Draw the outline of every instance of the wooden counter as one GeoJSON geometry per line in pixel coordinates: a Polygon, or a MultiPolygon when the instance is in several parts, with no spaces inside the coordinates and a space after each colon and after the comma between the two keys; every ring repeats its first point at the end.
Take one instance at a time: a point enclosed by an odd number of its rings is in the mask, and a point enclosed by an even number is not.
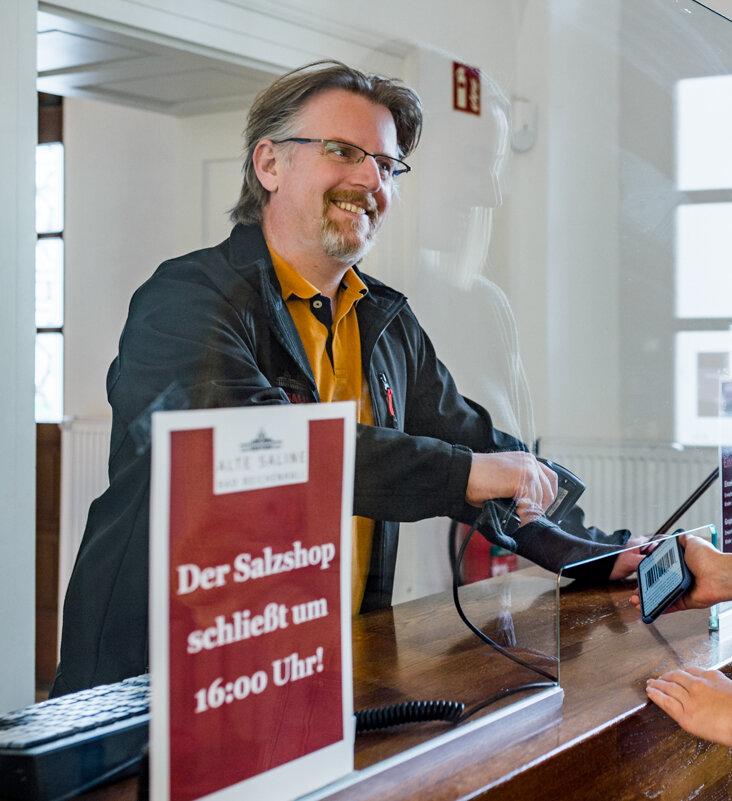
{"type": "MultiPolygon", "coordinates": [[[[549,717],[534,717],[531,706],[526,713],[527,732],[508,725],[504,737],[480,728],[423,753],[418,752],[428,738],[456,730],[445,723],[419,724],[357,735],[355,751],[356,781],[341,789],[317,795],[330,801],[384,801],[478,799],[507,801],[551,799],[566,801],[615,801],[648,798],[670,801],[730,801],[732,768],[731,750],[689,736],[655,706],[646,702],[645,679],[674,667],[694,664],[705,668],[732,663],[732,638],[720,643],[717,634],[707,632],[707,610],[667,615],[648,627],[628,601],[633,584],[588,588],[570,584],[561,590],[561,685],[565,697],[549,717]],[[395,761],[406,754],[406,759],[379,772],[377,765],[395,761]]],[[[353,619],[354,701],[357,709],[391,704],[405,700],[444,698],[463,701],[468,708],[505,688],[544,679],[490,649],[465,627],[455,611],[450,594],[445,593],[353,619]]],[[[555,603],[554,577],[536,567],[465,589],[469,608],[489,634],[549,672],[558,670],[553,624],[555,603]]],[[[137,790],[135,778],[82,796],[90,801],[135,801],[137,790]]],[[[517,695],[490,708],[487,713],[523,697],[517,695]]]]}

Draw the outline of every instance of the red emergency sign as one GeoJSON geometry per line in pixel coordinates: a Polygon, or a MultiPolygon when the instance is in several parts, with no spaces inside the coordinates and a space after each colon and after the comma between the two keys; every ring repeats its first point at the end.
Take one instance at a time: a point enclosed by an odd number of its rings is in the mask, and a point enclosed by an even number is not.
{"type": "Polygon", "coordinates": [[[481,98],[480,69],[457,62],[453,62],[453,109],[474,114],[479,116],[481,112],[480,108],[481,98]]]}

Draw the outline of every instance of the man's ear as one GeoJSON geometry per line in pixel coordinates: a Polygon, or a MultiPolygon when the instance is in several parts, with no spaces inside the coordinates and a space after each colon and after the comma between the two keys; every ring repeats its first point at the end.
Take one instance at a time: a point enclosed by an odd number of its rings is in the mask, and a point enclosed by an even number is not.
{"type": "Polygon", "coordinates": [[[279,180],[279,173],[282,167],[282,162],[275,149],[275,146],[270,139],[262,139],[256,144],[253,154],[252,161],[255,172],[260,182],[265,189],[270,192],[274,192],[278,188],[279,180]]]}

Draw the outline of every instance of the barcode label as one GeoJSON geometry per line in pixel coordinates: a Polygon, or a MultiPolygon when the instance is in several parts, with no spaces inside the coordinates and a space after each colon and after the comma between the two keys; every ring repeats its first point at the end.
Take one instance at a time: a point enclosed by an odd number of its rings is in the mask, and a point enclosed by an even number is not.
{"type": "Polygon", "coordinates": [[[646,585],[649,589],[654,585],[656,581],[664,575],[673,565],[675,561],[673,550],[669,550],[653,565],[648,569],[646,576],[646,585]]]}

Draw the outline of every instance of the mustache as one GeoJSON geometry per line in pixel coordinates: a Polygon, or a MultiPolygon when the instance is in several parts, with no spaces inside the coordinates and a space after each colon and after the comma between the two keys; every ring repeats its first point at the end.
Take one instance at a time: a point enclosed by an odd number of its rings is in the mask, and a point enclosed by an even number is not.
{"type": "Polygon", "coordinates": [[[332,201],[339,201],[355,203],[364,207],[367,215],[373,224],[378,217],[378,209],[376,201],[371,194],[352,190],[327,190],[324,196],[324,207],[327,208],[332,201]]]}

